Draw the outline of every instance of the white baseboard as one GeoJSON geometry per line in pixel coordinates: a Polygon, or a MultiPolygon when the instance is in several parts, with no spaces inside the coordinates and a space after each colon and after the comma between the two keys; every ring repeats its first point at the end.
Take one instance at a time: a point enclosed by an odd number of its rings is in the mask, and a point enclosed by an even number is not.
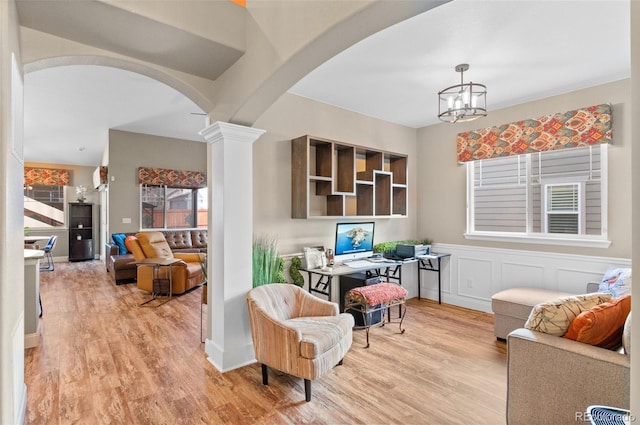
{"type": "Polygon", "coordinates": [[[24,339],[24,347],[25,349],[32,348],[38,346],[39,342],[39,337],[38,333],[32,333],[28,334],[25,334],[24,339]]]}
{"type": "Polygon", "coordinates": [[[23,424],[25,421],[26,416],[27,398],[27,388],[25,383],[23,386],[23,391],[21,392],[21,396],[19,404],[20,407],[16,413],[16,424],[23,424]]]}
{"type": "Polygon", "coordinates": [[[252,343],[239,347],[235,350],[231,351],[229,350],[225,351],[218,345],[208,338],[205,342],[205,351],[208,356],[207,360],[219,371],[224,373],[256,362],[254,351],[252,343]]]}

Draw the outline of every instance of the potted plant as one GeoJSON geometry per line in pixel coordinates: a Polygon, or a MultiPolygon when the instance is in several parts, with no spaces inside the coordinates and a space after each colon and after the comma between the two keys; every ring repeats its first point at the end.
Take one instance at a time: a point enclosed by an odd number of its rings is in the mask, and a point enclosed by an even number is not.
{"type": "Polygon", "coordinates": [[[304,287],[304,279],[302,275],[299,270],[302,268],[302,261],[300,257],[294,256],[291,260],[289,270],[289,274],[292,280],[293,284],[294,284],[300,287],[304,287]]]}
{"type": "Polygon", "coordinates": [[[375,253],[388,254],[395,254],[397,244],[410,244],[427,245],[428,249],[427,253],[431,251],[431,246],[432,241],[427,238],[416,240],[418,239],[409,240],[405,240],[385,242],[374,245],[373,250],[375,253]]]}
{"type": "Polygon", "coordinates": [[[77,201],[83,204],[86,200],[86,197],[87,189],[85,186],[81,185],[77,187],[76,188],[77,201]]]}
{"type": "Polygon", "coordinates": [[[284,260],[279,257],[277,246],[277,239],[266,235],[262,235],[254,239],[253,246],[253,287],[271,283],[287,283],[284,274],[284,260]]]}

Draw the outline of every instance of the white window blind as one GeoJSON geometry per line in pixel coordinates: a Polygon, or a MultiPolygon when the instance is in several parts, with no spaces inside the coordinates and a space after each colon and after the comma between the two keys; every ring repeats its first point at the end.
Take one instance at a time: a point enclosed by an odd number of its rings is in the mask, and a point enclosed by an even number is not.
{"type": "Polygon", "coordinates": [[[602,222],[606,214],[602,212],[606,207],[606,174],[606,151],[608,144],[590,147],[569,149],[468,162],[468,233],[534,234],[538,235],[563,234],[606,236],[606,223],[602,222]]]}
{"type": "Polygon", "coordinates": [[[475,188],[474,193],[474,203],[475,229],[481,231],[493,231],[522,232],[526,231],[527,209],[527,189],[526,185],[527,177],[526,163],[521,156],[514,156],[481,161],[476,161],[474,181],[475,188]]]}

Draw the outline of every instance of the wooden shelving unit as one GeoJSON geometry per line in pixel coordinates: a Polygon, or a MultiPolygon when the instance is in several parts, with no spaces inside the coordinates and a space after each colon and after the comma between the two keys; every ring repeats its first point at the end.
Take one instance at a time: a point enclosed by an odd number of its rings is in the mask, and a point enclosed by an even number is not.
{"type": "Polygon", "coordinates": [[[93,244],[93,204],[89,203],[78,203],[69,203],[69,261],[81,261],[94,259],[93,244]]]}
{"type": "Polygon", "coordinates": [[[408,189],[407,182],[407,155],[388,152],[312,136],[306,135],[292,140],[292,218],[353,217],[406,217],[408,189]]]}

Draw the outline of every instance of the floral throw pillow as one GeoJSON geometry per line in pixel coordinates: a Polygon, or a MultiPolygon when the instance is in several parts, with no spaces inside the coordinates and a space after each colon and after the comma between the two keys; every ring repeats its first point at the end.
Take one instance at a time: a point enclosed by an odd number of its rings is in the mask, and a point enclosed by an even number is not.
{"type": "Polygon", "coordinates": [[[595,306],[611,300],[612,296],[608,293],[592,293],[588,294],[563,297],[534,306],[524,327],[528,329],[556,336],[563,336],[567,331],[572,321],[576,317],[582,312],[590,309],[595,306]]]}
{"type": "Polygon", "coordinates": [[[602,280],[599,285],[599,292],[604,292],[611,293],[614,298],[618,298],[631,293],[631,276],[632,278],[631,268],[609,267],[605,273],[602,280]]]}

